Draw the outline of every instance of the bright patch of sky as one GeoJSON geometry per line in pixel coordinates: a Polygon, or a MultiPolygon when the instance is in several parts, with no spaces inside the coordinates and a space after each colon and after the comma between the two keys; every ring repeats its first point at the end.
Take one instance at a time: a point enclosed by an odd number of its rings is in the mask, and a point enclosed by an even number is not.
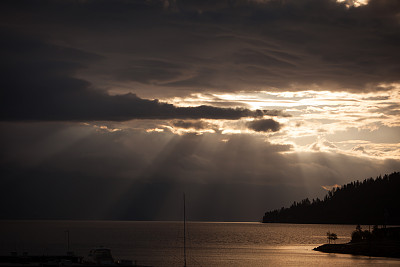
{"type": "MultiPolygon", "coordinates": [[[[319,91],[283,92],[269,92],[265,91],[253,92],[240,92],[236,94],[226,94],[211,93],[205,94],[197,93],[185,98],[178,97],[166,100],[178,106],[189,106],[206,104],[217,106],[246,107],[251,109],[274,110],[280,110],[292,116],[288,117],[278,116],[273,118],[284,126],[279,132],[253,133],[259,135],[265,135],[271,143],[294,145],[294,151],[321,151],[336,152],[367,157],[390,158],[400,159],[400,84],[387,84],[380,87],[389,89],[385,91],[363,94],[343,92],[319,91]]],[[[243,119],[238,121],[207,121],[208,125],[215,125],[213,132],[218,131],[223,134],[240,133],[249,133],[253,132],[246,127],[246,122],[252,119],[243,119]]],[[[192,131],[202,134],[198,131],[185,129],[185,132],[192,131]]]]}
{"type": "Polygon", "coordinates": [[[337,0],[337,2],[345,2],[348,7],[354,6],[355,7],[364,6],[362,5],[367,5],[369,1],[370,0],[337,0]]]}

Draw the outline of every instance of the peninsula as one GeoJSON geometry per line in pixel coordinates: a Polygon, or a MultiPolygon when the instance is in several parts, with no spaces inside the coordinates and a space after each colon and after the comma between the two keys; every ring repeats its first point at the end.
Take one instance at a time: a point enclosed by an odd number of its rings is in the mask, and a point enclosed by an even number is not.
{"type": "Polygon", "coordinates": [[[388,227],[378,228],[376,225],[371,232],[367,230],[363,231],[359,225],[358,225],[356,230],[352,234],[352,238],[351,242],[344,244],[325,244],[313,249],[313,250],[329,253],[337,253],[359,255],[378,257],[387,257],[400,258],[400,227],[388,227]]]}

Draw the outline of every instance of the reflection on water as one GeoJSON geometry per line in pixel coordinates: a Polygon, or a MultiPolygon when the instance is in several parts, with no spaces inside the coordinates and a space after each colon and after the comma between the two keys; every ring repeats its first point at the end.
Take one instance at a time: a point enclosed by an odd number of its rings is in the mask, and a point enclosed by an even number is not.
{"type": "MultiPolygon", "coordinates": [[[[339,236],[338,243],[344,243],[350,241],[350,235],[355,227],[344,225],[304,225],[282,224],[240,223],[218,223],[188,222],[187,243],[188,265],[195,266],[313,266],[333,264],[343,266],[400,266],[400,260],[395,259],[320,253],[311,250],[315,247],[326,242],[326,231],[334,232],[339,236]]],[[[183,264],[183,228],[181,222],[134,222],[100,221],[4,221],[0,223],[0,253],[4,255],[13,250],[20,252],[27,251],[32,254],[58,254],[66,251],[66,242],[65,229],[70,231],[71,247],[78,255],[86,255],[91,248],[102,245],[111,248],[115,257],[135,260],[139,263],[157,266],[178,266],[183,264]]]]}

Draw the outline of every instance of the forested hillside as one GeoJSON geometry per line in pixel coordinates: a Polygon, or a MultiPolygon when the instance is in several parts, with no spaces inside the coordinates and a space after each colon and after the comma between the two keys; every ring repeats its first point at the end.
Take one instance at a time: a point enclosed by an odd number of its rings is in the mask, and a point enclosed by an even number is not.
{"type": "Polygon", "coordinates": [[[337,188],[330,190],[323,200],[317,199],[305,199],[299,202],[295,202],[288,208],[283,208],[267,212],[263,218],[263,222],[298,223],[321,223],[344,224],[358,224],[383,225],[385,224],[400,225],[400,172],[395,172],[391,174],[377,177],[376,179],[370,178],[363,181],[355,181],[337,188]]]}

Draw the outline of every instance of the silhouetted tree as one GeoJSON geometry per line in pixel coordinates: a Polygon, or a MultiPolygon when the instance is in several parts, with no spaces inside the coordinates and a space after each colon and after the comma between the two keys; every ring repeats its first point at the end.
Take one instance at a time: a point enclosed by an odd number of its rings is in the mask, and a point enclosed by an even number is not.
{"type": "Polygon", "coordinates": [[[329,191],[323,200],[318,199],[310,201],[308,198],[298,202],[294,201],[290,208],[283,208],[266,212],[262,222],[308,223],[335,223],[356,224],[360,223],[373,225],[396,224],[400,224],[400,194],[397,193],[400,189],[400,172],[395,172],[389,175],[379,176],[375,179],[369,178],[361,182],[355,181],[329,191]]]}
{"type": "Polygon", "coordinates": [[[337,235],[338,234],[334,233],[327,232],[327,237],[329,245],[331,242],[331,240],[334,241],[338,239],[337,235]]]}

